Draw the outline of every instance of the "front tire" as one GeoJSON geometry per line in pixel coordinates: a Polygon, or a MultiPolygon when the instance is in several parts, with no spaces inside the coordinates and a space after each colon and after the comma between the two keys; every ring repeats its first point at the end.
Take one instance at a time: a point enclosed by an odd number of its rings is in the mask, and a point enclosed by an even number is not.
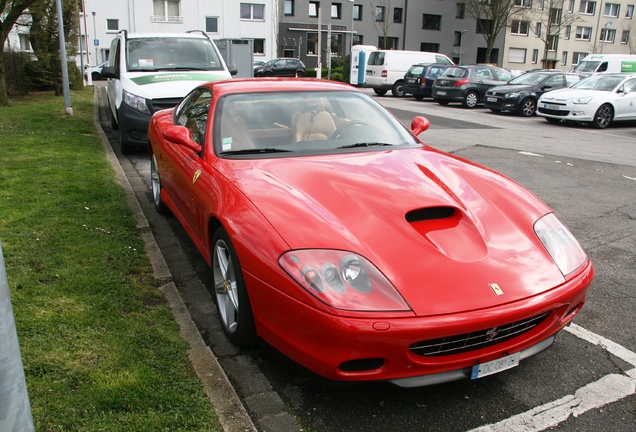
{"type": "Polygon", "coordinates": [[[609,126],[613,119],[614,113],[612,106],[608,104],[603,104],[596,112],[594,118],[592,122],[592,127],[598,129],[604,129],[609,126]]]}
{"type": "Polygon", "coordinates": [[[253,316],[249,299],[240,264],[234,248],[228,234],[221,226],[216,231],[213,237],[212,270],[216,304],[218,315],[224,332],[229,340],[236,345],[242,347],[253,345],[256,339],[256,334],[253,316]]]}
{"type": "Polygon", "coordinates": [[[467,108],[471,109],[476,107],[479,101],[478,95],[477,93],[473,91],[469,91],[466,95],[462,103],[462,105],[466,108],[467,108]]]}
{"type": "Polygon", "coordinates": [[[528,117],[534,116],[536,112],[536,103],[533,99],[529,98],[528,98],[524,100],[523,100],[519,108],[519,113],[521,116],[528,117]]]}
{"type": "Polygon", "coordinates": [[[161,189],[162,191],[161,181],[156,157],[153,151],[151,154],[151,186],[154,206],[156,211],[161,214],[165,214],[169,213],[169,209],[161,199],[161,189]]]}

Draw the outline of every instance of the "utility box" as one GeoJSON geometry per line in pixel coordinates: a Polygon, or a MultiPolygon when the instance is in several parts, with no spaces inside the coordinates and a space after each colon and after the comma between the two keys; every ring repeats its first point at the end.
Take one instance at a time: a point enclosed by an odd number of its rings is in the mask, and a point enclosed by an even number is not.
{"type": "Polygon", "coordinates": [[[246,78],[253,77],[253,39],[218,39],[215,42],[228,67],[235,66],[238,71],[235,76],[238,78],[246,78]]]}

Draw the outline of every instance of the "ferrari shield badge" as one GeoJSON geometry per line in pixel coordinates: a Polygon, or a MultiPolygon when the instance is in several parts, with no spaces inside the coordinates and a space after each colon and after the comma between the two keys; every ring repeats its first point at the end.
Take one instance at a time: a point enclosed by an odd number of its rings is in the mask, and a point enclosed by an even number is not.
{"type": "Polygon", "coordinates": [[[492,283],[488,285],[490,286],[490,287],[497,296],[503,295],[504,293],[497,283],[492,283]]]}
{"type": "Polygon", "coordinates": [[[195,184],[198,179],[199,178],[201,174],[201,170],[199,169],[198,168],[194,174],[193,181],[192,179],[192,184],[195,184]]]}

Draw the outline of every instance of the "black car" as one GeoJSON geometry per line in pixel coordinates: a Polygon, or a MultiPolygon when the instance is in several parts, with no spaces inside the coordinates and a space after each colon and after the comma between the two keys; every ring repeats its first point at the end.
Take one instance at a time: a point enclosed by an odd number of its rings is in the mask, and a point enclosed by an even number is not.
{"type": "Polygon", "coordinates": [[[432,64],[415,64],[409,68],[404,77],[404,82],[403,89],[405,95],[412,94],[416,100],[421,100],[425,97],[431,97],[432,85],[436,78],[446,70],[446,68],[450,65],[434,63],[432,64]]]}
{"type": "Polygon", "coordinates": [[[562,88],[569,87],[583,78],[577,74],[554,70],[552,71],[543,71],[529,72],[518,77],[509,82],[507,85],[494,87],[487,91],[484,102],[484,106],[494,112],[508,111],[512,111],[527,117],[532,116],[536,113],[537,103],[540,96],[548,91],[562,88]]]}
{"type": "Polygon", "coordinates": [[[469,108],[473,108],[483,101],[486,91],[493,87],[505,84],[512,79],[512,74],[504,69],[498,67],[487,65],[469,65],[467,66],[450,66],[435,80],[432,90],[432,96],[440,105],[446,105],[451,102],[461,102],[464,107],[469,108]]]}
{"type": "Polygon", "coordinates": [[[279,58],[268,61],[264,64],[254,68],[254,77],[261,77],[284,76],[295,77],[305,77],[305,66],[303,62],[296,58],[279,58]]]}

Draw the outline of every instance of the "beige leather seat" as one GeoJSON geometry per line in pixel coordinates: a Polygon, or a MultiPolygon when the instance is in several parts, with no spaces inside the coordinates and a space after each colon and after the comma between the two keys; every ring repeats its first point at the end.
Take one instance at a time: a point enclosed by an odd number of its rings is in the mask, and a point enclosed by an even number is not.
{"type": "Polygon", "coordinates": [[[330,113],[326,111],[322,102],[318,102],[316,107],[310,111],[295,113],[292,118],[292,142],[322,140],[326,140],[330,138],[336,128],[334,121],[330,113]]]}
{"type": "Polygon", "coordinates": [[[230,103],[225,106],[221,121],[221,134],[223,151],[234,151],[238,150],[251,149],[255,148],[246,124],[243,118],[237,114],[236,108],[233,103],[230,103]]]}

